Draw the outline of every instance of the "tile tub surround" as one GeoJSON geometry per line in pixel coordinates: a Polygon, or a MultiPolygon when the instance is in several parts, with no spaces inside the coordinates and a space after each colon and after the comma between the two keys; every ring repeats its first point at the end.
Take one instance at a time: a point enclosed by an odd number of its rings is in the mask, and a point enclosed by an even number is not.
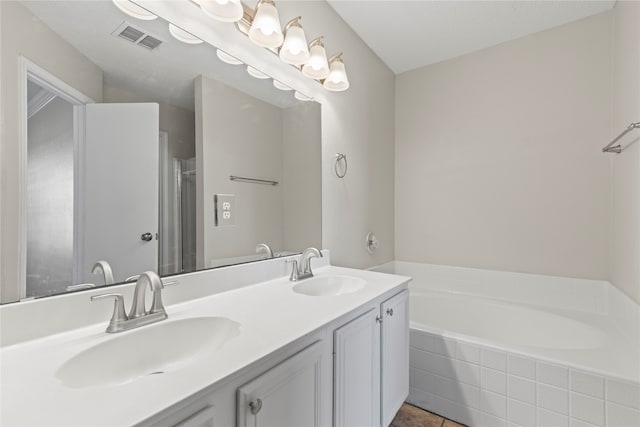
{"type": "Polygon", "coordinates": [[[640,379],[640,307],[607,282],[394,261],[375,268],[379,271],[411,276],[411,389],[409,402],[463,423],[475,426],[507,425],[522,426],[598,426],[640,427],[640,398],[638,394],[640,379]]]}
{"type": "Polygon", "coordinates": [[[549,363],[519,354],[459,339],[446,338],[441,335],[412,329],[410,362],[411,376],[409,403],[470,426],[510,426],[533,427],[569,426],[594,427],[640,427],[640,383],[629,382],[557,364],[549,363]]]}

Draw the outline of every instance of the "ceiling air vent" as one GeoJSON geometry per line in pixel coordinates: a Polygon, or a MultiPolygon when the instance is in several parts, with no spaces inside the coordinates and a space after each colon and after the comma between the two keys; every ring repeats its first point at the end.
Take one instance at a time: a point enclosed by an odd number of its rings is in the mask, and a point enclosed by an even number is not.
{"type": "Polygon", "coordinates": [[[150,50],[154,50],[164,42],[160,39],[151,35],[140,28],[134,26],[124,21],[115,31],[111,33],[114,36],[119,37],[150,50]]]}

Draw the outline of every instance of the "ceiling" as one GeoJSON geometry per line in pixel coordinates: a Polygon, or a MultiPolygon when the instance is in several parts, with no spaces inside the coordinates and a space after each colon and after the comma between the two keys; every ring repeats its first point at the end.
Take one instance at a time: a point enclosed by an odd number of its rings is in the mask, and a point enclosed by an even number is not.
{"type": "Polygon", "coordinates": [[[507,1],[463,1],[451,0],[439,1],[417,0],[328,0],[329,4],[381,59],[396,74],[415,69],[489,47],[593,15],[611,9],[616,1],[558,0],[532,1],[517,0],[507,1]]]}

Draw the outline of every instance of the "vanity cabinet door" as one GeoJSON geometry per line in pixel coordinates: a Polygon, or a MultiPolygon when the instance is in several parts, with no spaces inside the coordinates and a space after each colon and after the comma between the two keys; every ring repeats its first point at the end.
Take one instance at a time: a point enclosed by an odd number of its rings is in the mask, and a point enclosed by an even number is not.
{"type": "Polygon", "coordinates": [[[201,410],[189,416],[185,419],[178,423],[173,426],[175,427],[214,427],[214,406],[207,406],[201,410]]]}
{"type": "Polygon", "coordinates": [[[376,308],[369,311],[334,331],[334,427],[371,427],[380,425],[380,325],[378,315],[380,311],[376,308]]]}
{"type": "Polygon", "coordinates": [[[320,340],[271,369],[238,389],[237,396],[237,427],[264,427],[268,426],[279,427],[319,427],[321,422],[322,384],[322,362],[323,346],[320,340]]]}
{"type": "Polygon", "coordinates": [[[383,302],[381,306],[382,324],[382,338],[381,346],[382,350],[381,391],[382,423],[385,427],[389,425],[407,397],[409,390],[409,292],[406,290],[383,302]]]}

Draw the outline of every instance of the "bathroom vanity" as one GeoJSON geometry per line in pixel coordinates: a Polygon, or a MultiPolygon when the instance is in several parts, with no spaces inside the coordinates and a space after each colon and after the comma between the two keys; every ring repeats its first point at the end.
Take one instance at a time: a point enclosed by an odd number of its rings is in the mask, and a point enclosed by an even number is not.
{"type": "MultiPolygon", "coordinates": [[[[2,320],[13,322],[37,309],[47,314],[51,304],[69,304],[64,316],[83,315],[85,309],[74,310],[77,304],[89,306],[104,316],[97,324],[94,319],[48,335],[24,341],[15,336],[2,347],[2,425],[118,425],[259,426],[263,425],[304,426],[388,425],[407,395],[409,386],[408,277],[329,266],[327,251],[324,258],[313,260],[315,277],[297,282],[289,281],[284,258],[177,276],[178,285],[164,288],[168,320],[113,335],[104,332],[109,320],[111,302],[89,302],[90,296],[99,293],[93,290],[24,304],[1,307],[2,320]],[[233,285],[233,290],[214,284],[225,281],[233,285]],[[33,402],[38,402],[38,411],[33,411],[33,402]]],[[[129,302],[132,284],[117,287],[129,302]]]]}

